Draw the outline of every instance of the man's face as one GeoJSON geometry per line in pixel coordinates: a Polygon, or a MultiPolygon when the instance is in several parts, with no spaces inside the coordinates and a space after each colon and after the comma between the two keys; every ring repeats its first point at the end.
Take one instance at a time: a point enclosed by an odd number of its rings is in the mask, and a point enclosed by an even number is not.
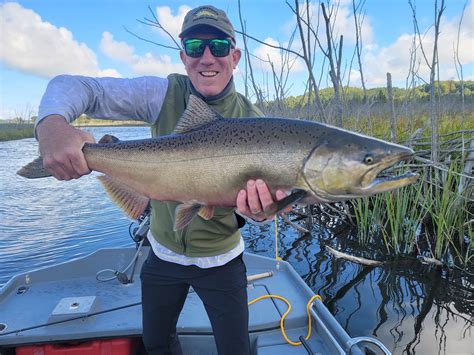
{"type": "MultiPolygon", "coordinates": [[[[189,57],[182,49],[180,52],[180,57],[185,67],[187,74],[196,90],[204,96],[208,97],[220,94],[225,88],[232,76],[234,70],[239,62],[241,56],[241,52],[238,48],[232,49],[231,47],[229,54],[225,57],[214,57],[207,45],[202,56],[197,58],[189,57]]],[[[216,35],[201,33],[195,33],[190,37],[198,39],[217,39],[216,35]]]]}

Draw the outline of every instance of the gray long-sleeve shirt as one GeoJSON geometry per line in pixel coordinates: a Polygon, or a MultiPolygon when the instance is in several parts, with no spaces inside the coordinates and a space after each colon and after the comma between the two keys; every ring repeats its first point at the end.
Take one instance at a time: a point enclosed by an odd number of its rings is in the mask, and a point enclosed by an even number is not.
{"type": "Polygon", "coordinates": [[[61,75],[52,79],[48,85],[40,104],[37,124],[48,115],[57,114],[64,116],[70,123],[82,114],[95,118],[117,120],[140,120],[152,124],[157,120],[164,100],[168,85],[168,80],[163,78],[147,76],[130,79],[116,78],[94,78],[81,76],[61,75]]]}

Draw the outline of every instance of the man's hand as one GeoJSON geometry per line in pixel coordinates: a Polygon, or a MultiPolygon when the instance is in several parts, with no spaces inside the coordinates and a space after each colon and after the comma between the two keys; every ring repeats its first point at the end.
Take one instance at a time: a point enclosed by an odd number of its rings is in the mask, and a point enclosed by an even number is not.
{"type": "Polygon", "coordinates": [[[53,176],[59,180],[65,180],[76,179],[91,172],[87,164],[82,151],[83,143],[95,143],[94,137],[90,134],[70,126],[64,117],[59,115],[50,115],[38,124],[36,131],[39,144],[40,155],[43,157],[43,165],[53,176]]]}
{"type": "MultiPolygon", "coordinates": [[[[265,216],[264,211],[265,208],[274,202],[273,198],[267,185],[263,180],[257,179],[257,180],[248,180],[246,189],[242,189],[239,193],[236,200],[237,208],[237,212],[242,215],[250,218],[256,221],[262,221],[273,218],[273,216],[265,216]]],[[[287,196],[285,192],[278,190],[276,194],[277,201],[287,196]]],[[[285,209],[285,213],[291,211],[291,207],[285,209]]]]}

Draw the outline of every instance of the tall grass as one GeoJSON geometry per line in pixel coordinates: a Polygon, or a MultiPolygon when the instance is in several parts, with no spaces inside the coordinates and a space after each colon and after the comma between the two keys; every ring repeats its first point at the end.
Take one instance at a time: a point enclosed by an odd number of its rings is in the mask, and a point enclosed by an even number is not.
{"type": "Polygon", "coordinates": [[[432,202],[423,198],[422,184],[415,184],[417,185],[407,186],[400,189],[383,194],[380,198],[383,200],[381,204],[386,222],[382,231],[385,242],[390,245],[396,254],[407,254],[412,252],[420,232],[421,222],[426,215],[427,205],[432,202]]]}
{"type": "Polygon", "coordinates": [[[364,244],[381,242],[388,253],[400,256],[419,254],[424,250],[428,252],[428,256],[442,261],[449,264],[454,262],[465,265],[471,260],[473,252],[472,247],[474,236],[471,206],[466,196],[470,196],[471,191],[465,191],[463,195],[456,193],[460,178],[458,174],[461,170],[458,164],[453,163],[445,175],[441,184],[421,183],[435,176],[426,170],[420,172],[420,182],[392,191],[367,198],[352,201],[353,211],[357,224],[357,229],[359,241],[364,244]]]}
{"type": "Polygon", "coordinates": [[[455,258],[459,260],[469,260],[470,256],[465,254],[465,238],[470,239],[469,248],[470,249],[474,236],[470,227],[472,216],[467,196],[470,196],[472,186],[466,190],[462,195],[455,191],[460,182],[460,175],[455,173],[460,170],[457,163],[453,162],[443,180],[443,187],[433,186],[426,193],[426,198],[433,201],[428,212],[432,219],[432,231],[434,239],[433,254],[438,259],[443,258],[446,254],[449,248],[453,253],[455,258]]]}
{"type": "Polygon", "coordinates": [[[410,254],[413,250],[420,232],[421,222],[426,214],[428,200],[423,199],[422,184],[415,184],[392,191],[361,199],[351,201],[356,222],[359,241],[364,244],[371,243],[379,244],[381,238],[384,247],[388,253],[392,253],[398,255],[405,255],[410,254]]]}

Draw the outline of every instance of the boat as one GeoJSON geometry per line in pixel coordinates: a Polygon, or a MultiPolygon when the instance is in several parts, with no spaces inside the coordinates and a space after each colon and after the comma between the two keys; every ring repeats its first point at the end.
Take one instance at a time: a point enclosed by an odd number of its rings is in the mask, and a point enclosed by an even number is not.
{"type": "MultiPolygon", "coordinates": [[[[101,249],[87,256],[13,276],[0,290],[0,355],[59,354],[145,354],[141,340],[142,328],[141,320],[140,269],[150,250],[144,243],[148,225],[147,216],[133,235],[137,246],[101,249]]],[[[323,301],[306,284],[288,262],[248,253],[244,253],[244,259],[247,269],[249,309],[249,334],[253,354],[390,354],[389,350],[375,337],[350,337],[324,305],[323,301]]],[[[195,292],[191,288],[177,324],[178,333],[184,354],[217,354],[211,326],[203,305],[195,292]]]]}

